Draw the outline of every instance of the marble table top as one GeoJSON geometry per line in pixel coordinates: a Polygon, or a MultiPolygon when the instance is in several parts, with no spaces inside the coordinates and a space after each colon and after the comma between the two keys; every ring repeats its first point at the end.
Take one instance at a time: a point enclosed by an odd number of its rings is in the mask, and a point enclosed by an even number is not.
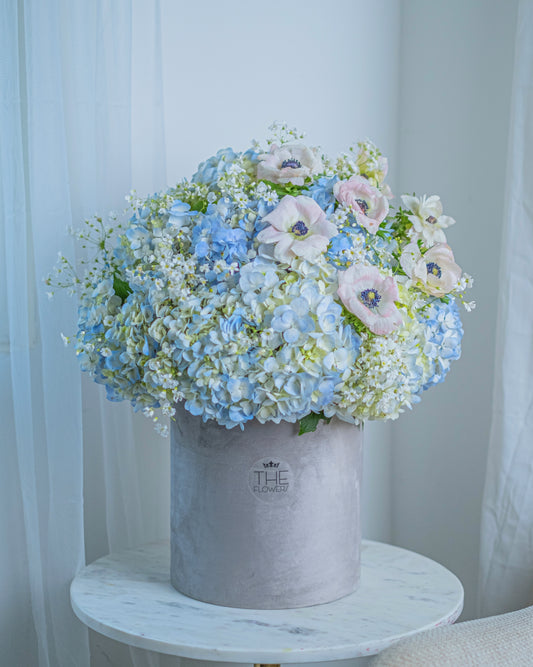
{"type": "Polygon", "coordinates": [[[399,639],[423,630],[454,622],[463,609],[463,588],[456,576],[439,564],[419,554],[386,544],[363,540],[361,584],[355,593],[333,603],[287,610],[256,610],[229,608],[198,602],[177,592],[169,582],[169,543],[160,542],[103,557],[81,571],[71,584],[71,601],[74,611],[81,621],[101,634],[133,646],[167,654],[202,660],[251,663],[289,663],[340,660],[375,654],[399,639]]]}

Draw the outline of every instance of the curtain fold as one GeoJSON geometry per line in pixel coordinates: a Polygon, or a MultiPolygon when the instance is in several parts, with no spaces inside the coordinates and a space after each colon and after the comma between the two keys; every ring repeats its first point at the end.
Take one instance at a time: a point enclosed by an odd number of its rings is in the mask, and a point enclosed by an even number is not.
{"type": "Polygon", "coordinates": [[[482,515],[479,594],[479,612],[484,616],[510,611],[533,604],[533,313],[532,303],[533,285],[533,265],[531,258],[533,251],[533,158],[530,151],[533,141],[533,2],[521,0],[518,12],[507,173],[505,218],[502,239],[499,304],[492,421],[482,515]]]}
{"type": "MultiPolygon", "coordinates": [[[[159,2],[149,3],[131,0],[76,2],[68,0],[0,0],[0,36],[3,56],[0,60],[0,167],[0,305],[5,314],[0,327],[0,420],[2,427],[3,466],[0,477],[0,529],[10,535],[10,551],[0,555],[0,574],[14,578],[2,589],[12,617],[1,631],[11,635],[9,647],[1,647],[6,664],[42,667],[88,667],[91,661],[87,628],[72,614],[69,596],[70,582],[85,562],[83,483],[83,459],[99,457],[103,474],[105,539],[88,550],[98,555],[168,535],[168,445],[157,436],[148,421],[133,415],[130,406],[107,404],[100,388],[83,383],[75,355],[63,345],[60,334],[72,335],[76,324],[76,302],[59,289],[50,301],[42,281],[54,265],[59,249],[74,262],[77,251],[66,230],[87,217],[113,210],[120,214],[134,179],[141,195],[164,187],[166,168],[159,2]],[[83,413],[98,421],[98,428],[91,432],[83,413]]],[[[143,667],[160,667],[159,655],[117,645],[112,648],[122,663],[143,667]]],[[[104,664],[105,654],[98,639],[92,664],[104,664]]]]}
{"type": "Polygon", "coordinates": [[[31,360],[35,337],[34,322],[30,315],[30,308],[19,308],[19,301],[30,303],[33,292],[29,274],[30,266],[26,193],[25,152],[23,121],[26,112],[25,95],[20,74],[24,67],[24,50],[23,33],[20,29],[19,7],[4,1],[1,14],[1,37],[5,56],[0,60],[1,98],[0,110],[2,127],[7,129],[0,144],[2,227],[3,264],[5,268],[3,298],[4,311],[7,315],[2,330],[2,367],[8,374],[6,379],[10,384],[12,404],[25,407],[2,415],[2,424],[16,445],[15,456],[18,484],[6,488],[19,495],[21,525],[14,544],[38,564],[35,571],[20,572],[20,576],[31,600],[33,624],[41,629],[35,636],[38,655],[45,658],[48,654],[48,638],[45,593],[43,587],[43,565],[40,555],[41,546],[33,435],[33,403],[31,360]]]}
{"type": "MultiPolygon", "coordinates": [[[[104,0],[92,3],[64,3],[64,21],[67,38],[65,64],[70,54],[76,54],[76,67],[66,66],[69,92],[69,156],[75,225],[96,213],[104,217],[112,211],[122,216],[126,195],[135,184],[141,195],[165,186],[164,125],[161,121],[162,95],[160,41],[156,33],[160,22],[158,4],[127,0],[110,3],[104,0]]],[[[165,493],[165,479],[168,468],[164,465],[165,447],[146,420],[134,415],[129,404],[114,404],[107,401],[102,387],[84,381],[83,388],[85,457],[99,460],[95,468],[102,470],[104,495],[105,541],[88,545],[95,554],[126,549],[168,534],[168,499],[165,493]],[[98,428],[94,429],[89,420],[96,420],[98,428]]],[[[109,650],[122,663],[142,667],[160,667],[160,658],[157,654],[116,644],[99,636],[92,644],[94,662],[99,665],[109,650]]],[[[94,479],[87,479],[87,484],[94,484],[94,479]]]]}
{"type": "Polygon", "coordinates": [[[70,611],[69,584],[84,561],[81,408],[80,380],[75,361],[65,350],[58,333],[75,317],[75,305],[64,298],[50,304],[41,280],[56,259],[58,244],[71,213],[65,154],[65,135],[63,107],[62,57],[58,32],[59,5],[54,1],[46,4],[2,2],[2,108],[1,177],[3,241],[5,265],[6,337],[0,354],[8,360],[12,411],[2,417],[3,432],[12,433],[7,445],[14,448],[17,463],[15,479],[8,485],[4,505],[23,519],[13,528],[12,541],[23,564],[18,571],[20,588],[29,590],[32,614],[29,646],[23,649],[27,663],[45,667],[66,666],[87,667],[89,663],[87,632],[70,611]],[[70,418],[63,418],[67,406],[70,418]]]}

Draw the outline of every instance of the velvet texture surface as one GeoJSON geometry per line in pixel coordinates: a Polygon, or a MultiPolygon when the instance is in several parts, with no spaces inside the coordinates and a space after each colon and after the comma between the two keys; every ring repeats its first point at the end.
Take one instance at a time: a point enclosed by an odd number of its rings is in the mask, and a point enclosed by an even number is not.
{"type": "Polygon", "coordinates": [[[354,591],[359,581],[361,536],[359,510],[363,429],[334,419],[330,424],[321,423],[315,432],[298,436],[298,424],[249,421],[245,427],[228,430],[213,422],[204,423],[179,407],[171,435],[171,582],[177,590],[196,599],[224,606],[263,609],[279,609],[314,605],[338,599],[354,591]]]}

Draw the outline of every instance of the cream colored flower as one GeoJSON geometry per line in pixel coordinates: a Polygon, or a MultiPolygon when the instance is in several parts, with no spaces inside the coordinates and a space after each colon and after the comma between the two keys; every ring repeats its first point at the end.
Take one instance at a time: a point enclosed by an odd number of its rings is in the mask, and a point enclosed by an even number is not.
{"type": "Polygon", "coordinates": [[[402,268],[412,281],[414,285],[427,294],[440,297],[450,293],[457,285],[461,277],[461,268],[455,263],[452,250],[448,245],[439,243],[433,246],[423,255],[416,243],[410,243],[404,249],[400,258],[402,268]]]}
{"type": "Polygon", "coordinates": [[[429,247],[437,243],[446,243],[446,236],[442,230],[454,224],[455,220],[449,216],[442,215],[443,208],[439,196],[433,195],[428,197],[425,195],[420,198],[414,196],[402,195],[402,201],[405,207],[410,210],[412,214],[407,217],[413,225],[415,231],[419,233],[429,247]]]}

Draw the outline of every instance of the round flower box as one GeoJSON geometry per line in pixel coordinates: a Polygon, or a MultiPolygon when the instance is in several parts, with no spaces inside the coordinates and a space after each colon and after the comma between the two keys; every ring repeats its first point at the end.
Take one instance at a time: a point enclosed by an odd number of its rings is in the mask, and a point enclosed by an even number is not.
{"type": "Polygon", "coordinates": [[[179,407],[171,433],[171,582],[177,590],[198,600],[225,606],[262,609],[279,609],[313,605],[332,601],[353,592],[359,583],[361,537],[359,507],[363,429],[337,420],[319,425],[316,431],[299,436],[297,425],[284,422],[279,424],[250,421],[243,429],[228,430],[213,422],[205,423],[179,407]]]}

